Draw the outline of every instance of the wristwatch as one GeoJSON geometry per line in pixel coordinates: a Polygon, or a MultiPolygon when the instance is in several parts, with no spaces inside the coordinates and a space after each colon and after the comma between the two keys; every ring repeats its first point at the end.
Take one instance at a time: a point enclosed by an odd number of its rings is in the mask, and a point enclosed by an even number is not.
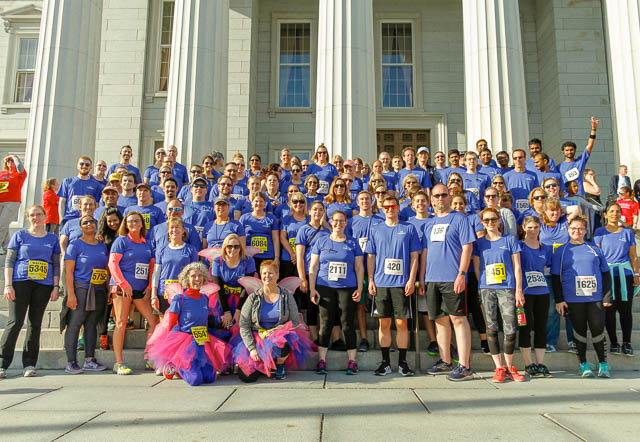
{"type": "Polygon", "coordinates": [[[459,271],[458,274],[461,275],[466,276],[467,274],[467,272],[465,271],[459,271]]]}

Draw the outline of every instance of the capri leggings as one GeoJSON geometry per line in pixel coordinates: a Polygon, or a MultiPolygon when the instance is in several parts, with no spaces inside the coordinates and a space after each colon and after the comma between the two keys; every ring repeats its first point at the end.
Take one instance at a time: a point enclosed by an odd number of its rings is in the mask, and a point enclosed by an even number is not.
{"type": "Polygon", "coordinates": [[[599,362],[606,362],[604,327],[604,308],[601,301],[596,302],[576,303],[568,303],[569,309],[569,313],[574,329],[574,339],[576,346],[580,363],[586,362],[587,337],[587,327],[591,332],[593,345],[597,355],[599,362]]]}
{"type": "Polygon", "coordinates": [[[546,329],[549,306],[549,294],[531,295],[525,293],[525,302],[524,306],[527,325],[519,327],[519,348],[531,348],[531,332],[533,329],[534,335],[534,348],[539,349],[546,349],[546,329]]]}
{"type": "Polygon", "coordinates": [[[335,288],[318,285],[317,290],[320,296],[319,303],[319,346],[328,348],[330,343],[333,326],[335,322],[336,317],[340,318],[340,322],[345,338],[345,342],[347,350],[351,350],[356,348],[355,314],[357,307],[357,303],[352,299],[352,295],[357,287],[347,288],[335,288]]]}
{"type": "Polygon", "coordinates": [[[481,289],[482,300],[486,315],[487,333],[487,338],[490,351],[492,355],[496,355],[500,353],[500,346],[498,341],[499,323],[499,315],[502,319],[504,328],[504,353],[510,355],[514,353],[516,336],[515,295],[515,290],[511,289],[481,289]]]}
{"type": "Polygon", "coordinates": [[[605,307],[605,320],[607,332],[611,345],[618,344],[616,329],[616,311],[620,316],[620,324],[622,332],[622,343],[630,343],[631,339],[633,318],[632,310],[633,294],[632,290],[633,286],[633,276],[629,275],[626,276],[626,282],[629,292],[627,297],[627,301],[621,301],[621,294],[620,280],[617,274],[614,280],[614,286],[616,298],[613,302],[611,307],[605,307]]]}

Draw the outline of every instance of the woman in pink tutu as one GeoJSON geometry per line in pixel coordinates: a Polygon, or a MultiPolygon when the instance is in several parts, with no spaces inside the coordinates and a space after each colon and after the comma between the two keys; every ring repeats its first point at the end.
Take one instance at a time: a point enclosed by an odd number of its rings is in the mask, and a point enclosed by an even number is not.
{"type": "Polygon", "coordinates": [[[230,350],[226,343],[211,335],[208,328],[215,326],[218,320],[212,308],[218,303],[216,294],[218,287],[213,284],[205,284],[209,273],[204,265],[198,262],[187,264],[177,278],[182,290],[174,283],[165,287],[165,291],[170,298],[170,306],[161,323],[148,341],[146,349],[149,359],[159,366],[164,366],[165,377],[172,378],[175,369],[180,377],[192,386],[215,382],[216,372],[224,369],[225,359],[230,357],[230,350]]]}
{"type": "Polygon", "coordinates": [[[260,266],[261,282],[255,278],[243,277],[238,280],[246,289],[249,295],[241,310],[240,321],[240,333],[243,342],[238,343],[233,350],[235,360],[239,367],[239,378],[244,382],[255,382],[261,373],[271,377],[271,370],[275,370],[275,378],[280,380],[285,378],[285,365],[289,368],[303,367],[305,361],[311,354],[311,341],[308,335],[308,328],[302,321],[292,294],[300,283],[300,278],[286,278],[277,284],[278,272],[275,262],[271,260],[264,260],[260,266]]]}

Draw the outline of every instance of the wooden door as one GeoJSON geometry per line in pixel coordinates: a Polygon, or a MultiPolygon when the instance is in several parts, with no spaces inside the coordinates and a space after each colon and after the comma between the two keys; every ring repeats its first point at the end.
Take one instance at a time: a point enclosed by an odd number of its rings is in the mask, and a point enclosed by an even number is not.
{"type": "Polygon", "coordinates": [[[403,149],[408,146],[412,147],[417,151],[418,147],[423,146],[430,147],[430,130],[418,130],[412,129],[408,130],[396,129],[379,129],[377,132],[377,151],[378,155],[384,151],[388,152],[391,156],[397,155],[401,156],[403,149]]]}

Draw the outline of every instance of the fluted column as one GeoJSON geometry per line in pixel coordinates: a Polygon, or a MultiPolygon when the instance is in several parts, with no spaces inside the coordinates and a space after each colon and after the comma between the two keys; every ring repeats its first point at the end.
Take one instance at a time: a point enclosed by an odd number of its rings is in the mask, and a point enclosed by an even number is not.
{"type": "Polygon", "coordinates": [[[339,154],[347,158],[373,158],[377,157],[375,135],[376,131],[375,108],[373,33],[373,15],[372,0],[319,0],[318,60],[316,98],[316,125],[315,138],[316,144],[325,143],[331,155],[339,154]]]}
{"type": "MultiPolygon", "coordinates": [[[[640,138],[640,0],[604,0],[604,7],[606,34],[607,55],[614,130],[616,146],[619,156],[619,163],[627,165],[632,174],[637,174],[640,169],[640,151],[637,146],[640,138]]],[[[610,173],[614,173],[618,170],[614,167],[610,173]]]]}
{"type": "Polygon", "coordinates": [[[226,151],[227,111],[228,42],[229,0],[175,0],[174,22],[167,101],[165,115],[165,145],[176,145],[179,149],[181,162],[188,164],[201,161],[202,156],[215,150],[226,151]]]}
{"type": "Polygon", "coordinates": [[[95,140],[100,40],[102,20],[102,0],[45,0],[43,5],[36,63],[33,94],[25,156],[28,177],[24,190],[24,207],[34,204],[41,204],[41,184],[47,177],[57,177],[59,181],[66,177],[76,175],[76,159],[83,155],[94,157],[95,140]]]}
{"type": "Polygon", "coordinates": [[[494,152],[501,150],[511,151],[514,147],[526,147],[528,139],[528,122],[521,32],[518,1],[486,0],[463,0],[464,52],[465,86],[465,120],[467,144],[470,150],[475,150],[475,142],[481,138],[487,139],[494,152]]]}

